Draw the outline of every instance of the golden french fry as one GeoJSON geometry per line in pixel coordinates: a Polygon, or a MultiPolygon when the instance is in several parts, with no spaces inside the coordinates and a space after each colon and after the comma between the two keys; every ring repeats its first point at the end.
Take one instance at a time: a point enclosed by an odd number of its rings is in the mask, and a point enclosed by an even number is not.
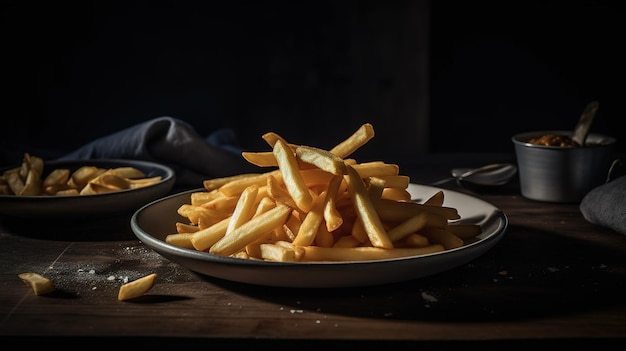
{"type": "Polygon", "coordinates": [[[24,157],[29,166],[29,170],[33,170],[37,172],[39,175],[43,174],[44,162],[42,158],[35,156],[26,153],[24,157]]]}
{"type": "Polygon", "coordinates": [[[191,202],[191,206],[192,205],[198,206],[210,201],[218,197],[225,196],[217,189],[213,189],[215,190],[200,192],[193,192],[190,197],[191,202]]]}
{"type": "Polygon", "coordinates": [[[121,189],[113,188],[109,188],[109,187],[94,183],[89,182],[81,189],[79,194],[82,195],[91,195],[107,193],[118,191],[121,189]]]}
{"type": "Polygon", "coordinates": [[[117,167],[110,170],[108,171],[111,173],[115,174],[120,177],[130,179],[148,178],[147,177],[147,175],[142,171],[134,167],[127,166],[125,167],[117,167]]]}
{"type": "Polygon", "coordinates": [[[200,230],[194,233],[193,234],[190,240],[195,249],[199,251],[203,251],[207,250],[211,247],[223,237],[225,236],[230,220],[230,216],[210,226],[200,230]]]}
{"type": "Polygon", "coordinates": [[[29,196],[35,196],[40,194],[41,184],[40,173],[33,169],[29,170],[25,181],[24,186],[18,195],[29,196]]]}
{"type": "Polygon", "coordinates": [[[69,179],[70,173],[70,169],[55,169],[48,174],[45,178],[43,182],[43,187],[47,187],[55,185],[65,185],[69,179]]]}
{"type": "Polygon", "coordinates": [[[384,186],[387,187],[398,188],[403,189],[407,189],[409,185],[410,181],[410,177],[403,175],[379,175],[375,177],[383,181],[384,181],[384,186]]]}
{"type": "Polygon", "coordinates": [[[315,198],[312,208],[305,216],[299,228],[296,236],[293,242],[294,245],[305,246],[313,244],[317,233],[323,221],[323,215],[326,196],[326,192],[323,192],[315,198]]]}
{"type": "Polygon", "coordinates": [[[19,278],[26,284],[31,287],[35,295],[43,295],[51,293],[55,291],[55,287],[51,280],[37,273],[29,272],[18,274],[19,278]]]}
{"type": "Polygon", "coordinates": [[[22,193],[24,186],[25,186],[24,181],[20,176],[19,172],[19,168],[14,170],[5,172],[5,175],[7,183],[13,194],[18,195],[22,193]]]}
{"type": "Polygon", "coordinates": [[[83,166],[72,172],[72,173],[68,182],[70,186],[77,189],[81,189],[86,186],[89,181],[94,178],[99,174],[101,170],[94,166],[83,166]]]}
{"type": "Polygon", "coordinates": [[[178,222],[177,221],[176,226],[177,233],[194,233],[200,230],[200,228],[196,225],[191,224],[187,223],[178,222]]]}
{"type": "Polygon", "coordinates": [[[313,197],[300,173],[296,159],[292,149],[281,140],[277,140],[274,146],[273,152],[279,165],[279,169],[288,192],[294,200],[299,209],[307,213],[311,208],[313,204],[313,197]]]}
{"type": "Polygon", "coordinates": [[[419,233],[427,237],[430,242],[442,245],[446,250],[460,247],[464,244],[463,240],[445,228],[425,227],[419,233]]]}
{"type": "Polygon", "coordinates": [[[235,208],[231,217],[226,231],[226,235],[227,235],[234,230],[250,219],[254,214],[253,210],[258,192],[260,186],[253,184],[244,190],[238,200],[235,208]]]}
{"type": "Polygon", "coordinates": [[[442,206],[444,201],[444,193],[441,189],[434,194],[423,202],[424,205],[438,206],[442,206]]]}
{"type": "Polygon", "coordinates": [[[352,247],[346,248],[338,247],[326,248],[328,247],[306,246],[304,248],[305,252],[302,261],[353,261],[376,260],[389,259],[401,257],[416,256],[444,251],[444,247],[439,244],[435,244],[424,247],[412,248],[401,248],[387,249],[375,247],[352,247]]]}
{"type": "Polygon", "coordinates": [[[294,209],[299,209],[297,205],[287,190],[287,189],[282,187],[282,186],[274,176],[270,175],[267,178],[267,192],[269,197],[276,202],[282,203],[294,209]]]}
{"type": "Polygon", "coordinates": [[[411,200],[411,194],[406,190],[401,188],[389,187],[385,187],[383,190],[381,197],[382,199],[386,199],[391,200],[402,202],[410,202],[411,200]]]}
{"type": "Polygon", "coordinates": [[[228,212],[232,212],[235,208],[239,199],[239,195],[235,196],[223,196],[217,197],[212,200],[199,206],[205,209],[219,211],[228,212]]]}
{"type": "MultiPolygon", "coordinates": [[[[272,175],[278,178],[280,174],[280,170],[275,170],[266,173],[256,174],[243,177],[239,177],[232,180],[222,185],[218,188],[221,193],[226,196],[238,196],[249,186],[255,184],[262,186],[266,184],[268,175],[272,175]]],[[[206,182],[205,180],[205,187],[207,187],[206,182]]]]}
{"type": "Polygon", "coordinates": [[[276,207],[260,215],[253,218],[223,237],[210,247],[209,252],[215,254],[226,256],[231,255],[245,248],[249,244],[261,236],[271,231],[275,228],[284,224],[292,209],[285,205],[279,203],[276,207]]]}
{"type": "Polygon", "coordinates": [[[242,157],[248,162],[257,166],[264,167],[272,167],[279,166],[274,156],[273,152],[242,152],[242,157]]]}
{"type": "Polygon", "coordinates": [[[364,124],[356,131],[349,137],[334,147],[330,151],[331,153],[336,155],[340,158],[345,159],[374,137],[375,133],[373,127],[370,123],[364,124]]]}
{"type": "Polygon", "coordinates": [[[338,176],[334,176],[328,184],[325,201],[324,209],[324,213],[323,213],[327,231],[332,232],[340,227],[343,223],[343,217],[341,213],[337,208],[337,199],[340,189],[341,185],[346,183],[343,183],[343,176],[336,175],[338,176]]]}
{"type": "Polygon", "coordinates": [[[384,220],[394,222],[404,221],[409,218],[417,215],[423,212],[428,212],[442,216],[447,219],[450,220],[460,219],[457,209],[450,207],[434,206],[419,204],[411,202],[401,202],[385,199],[381,199],[377,206],[377,210],[380,217],[384,220]]]}
{"type": "Polygon", "coordinates": [[[260,244],[260,257],[264,259],[269,261],[292,262],[297,261],[296,257],[296,253],[295,249],[275,244],[269,243],[260,244]]]}
{"type": "Polygon", "coordinates": [[[413,234],[410,234],[402,240],[402,244],[407,247],[424,247],[430,245],[430,242],[428,238],[422,235],[415,233],[411,233],[413,234]]]}
{"type": "Polygon", "coordinates": [[[287,146],[288,146],[293,150],[295,150],[297,146],[293,144],[288,143],[287,140],[278,134],[274,132],[268,132],[262,135],[262,139],[266,141],[270,147],[271,146],[273,149],[278,139],[282,142],[287,146]]]}
{"type": "Polygon", "coordinates": [[[348,190],[352,199],[359,218],[371,243],[375,247],[390,249],[393,245],[389,238],[377,212],[369,196],[362,180],[353,166],[347,165],[347,175],[344,176],[344,179],[348,185],[348,190]]]}
{"type": "Polygon", "coordinates": [[[77,189],[71,188],[72,189],[61,190],[57,191],[55,195],[62,196],[71,196],[80,195],[79,191],[77,189]]]}
{"type": "Polygon", "coordinates": [[[358,247],[362,245],[362,242],[354,236],[343,236],[338,239],[338,241],[337,239],[333,245],[334,248],[343,248],[354,247],[358,247]]]}
{"type": "Polygon", "coordinates": [[[399,166],[396,164],[391,164],[378,161],[374,161],[370,162],[354,164],[352,167],[357,171],[361,178],[375,177],[392,176],[397,176],[399,173],[399,166]]]}
{"type": "Polygon", "coordinates": [[[153,273],[146,276],[144,276],[133,281],[122,285],[119,290],[118,295],[118,301],[124,301],[132,299],[139,297],[143,295],[150,290],[153,286],[157,277],[157,273],[153,273]]]}
{"type": "Polygon", "coordinates": [[[119,190],[126,189],[130,188],[130,180],[126,178],[120,176],[112,172],[108,171],[103,173],[96,177],[90,180],[89,183],[103,187],[113,190],[119,190]]]}
{"type": "Polygon", "coordinates": [[[427,212],[422,212],[408,219],[387,231],[387,234],[392,242],[397,241],[413,233],[418,232],[427,226],[442,228],[446,227],[448,220],[441,216],[427,212]]]}
{"type": "Polygon", "coordinates": [[[172,245],[184,248],[193,249],[195,248],[191,241],[192,236],[193,238],[193,233],[179,233],[175,234],[170,234],[165,237],[165,242],[172,245]]]}
{"type": "Polygon", "coordinates": [[[154,177],[135,179],[128,178],[127,180],[128,180],[130,184],[130,188],[132,189],[144,187],[160,182],[163,178],[160,176],[156,176],[154,177]]]}
{"type": "Polygon", "coordinates": [[[252,177],[259,176],[259,174],[247,173],[249,174],[242,174],[224,177],[205,180],[203,181],[203,185],[206,190],[210,192],[210,191],[215,190],[228,183],[230,183],[235,180],[239,180],[246,179],[252,177]]]}
{"type": "Polygon", "coordinates": [[[313,165],[320,169],[335,175],[345,175],[347,172],[343,159],[328,151],[313,147],[301,145],[296,148],[296,155],[300,160],[313,165]]]}

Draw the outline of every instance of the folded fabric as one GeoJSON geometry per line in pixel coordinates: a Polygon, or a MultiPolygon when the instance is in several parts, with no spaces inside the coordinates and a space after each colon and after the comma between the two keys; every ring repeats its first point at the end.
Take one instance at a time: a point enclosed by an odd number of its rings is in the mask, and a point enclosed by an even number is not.
{"type": "Polygon", "coordinates": [[[583,199],[579,207],[585,219],[590,222],[596,224],[609,228],[626,235],[626,176],[621,176],[617,178],[591,190],[583,199]]]}
{"type": "Polygon", "coordinates": [[[93,159],[129,159],[156,162],[170,166],[176,172],[176,187],[201,187],[204,179],[221,177],[244,173],[255,173],[263,171],[247,162],[241,155],[241,151],[237,145],[235,133],[229,129],[222,129],[215,132],[206,138],[202,138],[191,125],[181,120],[170,117],[159,117],[95,140],[70,153],[59,158],[60,160],[93,159]]]}

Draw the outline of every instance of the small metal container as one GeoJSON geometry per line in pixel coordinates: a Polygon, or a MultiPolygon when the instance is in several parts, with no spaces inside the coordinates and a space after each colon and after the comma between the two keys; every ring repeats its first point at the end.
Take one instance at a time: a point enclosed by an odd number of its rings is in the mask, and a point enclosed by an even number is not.
{"type": "Polygon", "coordinates": [[[614,159],[613,151],[616,139],[609,136],[591,133],[587,137],[585,146],[564,147],[558,146],[547,146],[531,144],[530,140],[549,134],[563,135],[571,138],[573,131],[546,130],[521,133],[513,136],[512,140],[514,144],[518,167],[521,194],[527,198],[540,201],[567,203],[578,203],[592,189],[606,182],[611,164],[614,159]]]}

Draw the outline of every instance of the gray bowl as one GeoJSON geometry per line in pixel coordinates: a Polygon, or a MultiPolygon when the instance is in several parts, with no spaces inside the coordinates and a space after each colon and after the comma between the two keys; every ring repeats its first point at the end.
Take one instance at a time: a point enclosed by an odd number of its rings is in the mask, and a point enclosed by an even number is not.
{"type": "Polygon", "coordinates": [[[521,194],[527,198],[540,201],[568,203],[578,203],[592,189],[606,182],[610,167],[614,158],[613,151],[616,139],[605,135],[590,133],[587,138],[585,147],[573,147],[547,146],[531,144],[530,140],[548,134],[557,134],[572,137],[573,131],[545,130],[517,134],[512,137],[517,160],[521,194]]]}

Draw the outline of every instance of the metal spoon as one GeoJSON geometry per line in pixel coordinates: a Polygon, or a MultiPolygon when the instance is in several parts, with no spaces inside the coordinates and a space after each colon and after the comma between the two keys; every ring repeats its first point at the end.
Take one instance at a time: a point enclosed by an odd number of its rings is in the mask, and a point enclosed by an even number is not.
{"type": "Polygon", "coordinates": [[[586,106],[581,115],[575,127],[572,139],[576,143],[581,146],[584,146],[591,125],[598,109],[599,105],[598,101],[592,101],[586,106]]]}
{"type": "Polygon", "coordinates": [[[477,168],[472,169],[462,168],[456,168],[451,170],[452,177],[440,180],[430,184],[434,186],[443,184],[453,180],[456,180],[481,185],[496,186],[505,184],[513,178],[517,172],[517,167],[511,163],[497,163],[495,164],[490,164],[477,168]]]}

